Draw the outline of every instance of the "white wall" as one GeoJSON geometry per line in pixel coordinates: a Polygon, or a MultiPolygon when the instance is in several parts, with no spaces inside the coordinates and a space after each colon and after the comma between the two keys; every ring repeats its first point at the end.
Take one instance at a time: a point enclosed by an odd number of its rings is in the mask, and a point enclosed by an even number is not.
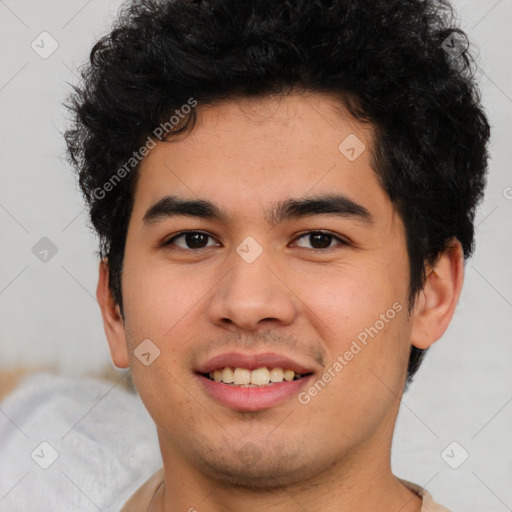
{"type": "MultiPolygon", "coordinates": [[[[61,133],[65,125],[65,109],[60,105],[71,89],[67,82],[75,82],[74,69],[83,62],[97,37],[105,32],[120,1],[49,1],[9,0],[0,3],[0,163],[0,245],[2,252],[0,271],[0,367],[39,364],[58,367],[64,375],[80,375],[111,364],[95,294],[97,273],[96,240],[86,225],[86,217],[74,177],[64,159],[65,147],[61,133]],[[60,47],[45,60],[33,51],[31,43],[43,31],[50,33],[60,47]],[[58,252],[46,263],[40,262],[31,250],[42,237],[50,238],[58,252]]],[[[512,428],[512,342],[510,332],[512,313],[512,187],[512,142],[512,1],[469,0],[455,2],[464,27],[479,47],[483,101],[492,122],[492,157],[486,199],[478,214],[477,251],[466,267],[466,284],[456,315],[446,335],[431,349],[411,389],[404,396],[396,433],[393,461],[396,474],[427,487],[440,502],[456,510],[498,512],[512,509],[512,461],[510,435],[512,428]],[[441,457],[442,450],[455,440],[470,454],[468,460],[457,470],[450,468],[441,457]]],[[[456,462],[460,447],[448,452],[456,462]]]]}

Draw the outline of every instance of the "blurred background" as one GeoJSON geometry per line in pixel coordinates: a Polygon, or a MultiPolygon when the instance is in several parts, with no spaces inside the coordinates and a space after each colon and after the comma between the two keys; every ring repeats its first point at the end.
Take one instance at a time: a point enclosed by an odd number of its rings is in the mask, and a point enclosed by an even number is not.
{"type": "MultiPolygon", "coordinates": [[[[0,249],[0,371],[48,369],[66,377],[105,376],[118,380],[123,374],[112,365],[95,296],[98,269],[97,240],[88,225],[87,216],[73,172],[65,160],[64,133],[67,113],[62,104],[77,81],[77,67],[84,63],[96,39],[105,34],[121,2],[92,0],[46,1],[0,1],[0,159],[0,249]]],[[[512,458],[510,436],[512,429],[512,339],[510,332],[512,316],[512,0],[470,0],[453,2],[462,26],[480,53],[478,74],[484,105],[492,125],[491,158],[486,197],[477,214],[476,252],[466,266],[465,286],[455,317],[445,336],[430,350],[410,389],[405,393],[394,440],[393,461],[394,474],[428,488],[438,502],[454,510],[498,512],[512,510],[512,458]]]]}

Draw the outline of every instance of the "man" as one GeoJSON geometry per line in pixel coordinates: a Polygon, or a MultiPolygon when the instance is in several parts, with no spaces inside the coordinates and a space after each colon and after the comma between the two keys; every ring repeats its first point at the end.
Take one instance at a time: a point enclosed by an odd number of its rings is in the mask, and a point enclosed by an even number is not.
{"type": "Polygon", "coordinates": [[[471,73],[472,61],[463,32],[451,25],[451,7],[443,1],[221,1],[152,1],[127,3],[112,32],[97,43],[70,104],[76,117],[65,138],[102,245],[97,295],[113,360],[118,367],[130,367],[137,391],[156,425],[164,465],[126,504],[122,511],[355,511],[444,511],[424,489],[393,476],[390,466],[391,441],[401,397],[428,348],[443,335],[454,313],[463,282],[464,261],[473,250],[473,217],[484,190],[489,129],[471,73]]]}

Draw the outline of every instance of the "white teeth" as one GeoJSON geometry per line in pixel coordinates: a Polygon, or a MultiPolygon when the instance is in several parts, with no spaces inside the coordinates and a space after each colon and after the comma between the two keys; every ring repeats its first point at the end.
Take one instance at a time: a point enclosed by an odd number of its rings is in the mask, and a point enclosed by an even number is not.
{"type": "Polygon", "coordinates": [[[283,369],[281,368],[273,368],[270,372],[270,378],[271,382],[282,382],[283,380],[283,369]]]}
{"type": "Polygon", "coordinates": [[[234,370],[233,379],[233,383],[236,385],[247,384],[251,383],[251,374],[250,370],[241,368],[237,368],[234,370]]]}
{"type": "Polygon", "coordinates": [[[285,381],[289,381],[293,380],[295,373],[294,371],[290,370],[285,370],[283,373],[283,377],[285,381]]]}
{"type": "Polygon", "coordinates": [[[252,384],[257,385],[265,385],[269,383],[270,379],[270,373],[268,369],[264,367],[260,368],[259,368],[252,371],[251,374],[250,380],[252,384]]]}
{"type": "Polygon", "coordinates": [[[296,374],[293,370],[274,367],[270,369],[266,367],[262,367],[252,370],[244,368],[234,368],[226,367],[221,369],[217,369],[209,373],[210,379],[219,382],[241,386],[263,386],[275,383],[279,383],[284,381],[288,382],[303,377],[299,374],[296,374]]]}
{"type": "Polygon", "coordinates": [[[233,375],[233,371],[228,367],[227,367],[222,370],[221,380],[225,383],[233,383],[234,379],[233,375]]]}

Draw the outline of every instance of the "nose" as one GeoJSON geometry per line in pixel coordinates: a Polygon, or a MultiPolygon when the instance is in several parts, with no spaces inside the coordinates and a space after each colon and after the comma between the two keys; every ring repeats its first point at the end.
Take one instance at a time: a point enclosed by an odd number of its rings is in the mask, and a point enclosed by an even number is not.
{"type": "Polygon", "coordinates": [[[246,261],[234,250],[228,263],[229,268],[214,290],[208,305],[208,313],[210,321],[214,324],[230,330],[242,329],[247,331],[288,325],[293,322],[298,309],[294,299],[294,294],[286,282],[286,278],[278,268],[268,251],[264,250],[258,258],[250,263],[246,261]]]}

